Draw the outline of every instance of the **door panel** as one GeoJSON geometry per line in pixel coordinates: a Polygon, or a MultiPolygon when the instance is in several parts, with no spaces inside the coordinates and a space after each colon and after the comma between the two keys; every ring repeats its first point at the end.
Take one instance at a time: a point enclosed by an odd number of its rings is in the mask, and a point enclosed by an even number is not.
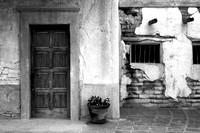
{"type": "Polygon", "coordinates": [[[53,67],[67,67],[67,63],[69,62],[66,57],[67,57],[66,54],[68,53],[64,52],[54,52],[54,58],[53,63],[53,67]]]}
{"type": "Polygon", "coordinates": [[[35,88],[33,89],[38,89],[36,88],[43,89],[48,89],[49,87],[49,74],[47,73],[36,73],[35,71],[35,86],[34,84],[35,88]]]}
{"type": "Polygon", "coordinates": [[[34,37],[36,37],[36,41],[35,46],[38,47],[49,47],[49,36],[48,32],[36,32],[36,36],[34,37]]]}
{"type": "Polygon", "coordinates": [[[58,92],[56,93],[54,93],[54,103],[53,101],[54,105],[54,108],[66,108],[67,107],[67,103],[66,105],[67,102],[63,102],[67,100],[67,96],[66,93],[59,92],[61,93],[58,92]]]}
{"type": "Polygon", "coordinates": [[[49,56],[49,53],[47,52],[35,52],[35,56],[34,54],[35,58],[35,67],[48,67],[50,66],[49,62],[50,64],[49,58],[48,60],[49,56]]]}
{"type": "Polygon", "coordinates": [[[66,34],[65,32],[55,32],[51,34],[52,38],[52,46],[55,47],[67,47],[67,44],[66,41],[67,43],[66,39],[67,41],[66,34]],[[60,41],[61,40],[63,41],[60,41]]]}
{"type": "Polygon", "coordinates": [[[68,86],[66,82],[63,81],[69,80],[67,78],[67,73],[55,73],[53,79],[53,87],[56,88],[67,88],[67,86],[68,86]]]}
{"type": "Polygon", "coordinates": [[[70,96],[70,80],[69,76],[70,56],[69,47],[70,49],[69,40],[69,25],[63,27],[53,25],[55,26],[31,26],[32,39],[31,48],[32,67],[31,68],[31,84],[32,92],[31,90],[32,98],[31,97],[32,105],[32,117],[47,118],[69,118],[70,114],[69,110],[70,110],[69,102],[70,96]]]}
{"type": "Polygon", "coordinates": [[[36,108],[48,108],[49,106],[49,96],[48,92],[37,92],[38,91],[36,91],[35,95],[36,93],[35,97],[37,97],[36,101],[34,102],[36,102],[35,106],[36,104],[36,108]]]}

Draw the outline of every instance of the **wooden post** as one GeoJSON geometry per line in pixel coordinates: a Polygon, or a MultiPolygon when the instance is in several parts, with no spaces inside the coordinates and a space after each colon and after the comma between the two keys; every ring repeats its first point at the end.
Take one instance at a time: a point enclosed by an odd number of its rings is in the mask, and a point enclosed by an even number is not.
{"type": "Polygon", "coordinates": [[[150,25],[157,23],[158,19],[157,21],[157,18],[155,18],[151,20],[147,23],[150,25]]]}

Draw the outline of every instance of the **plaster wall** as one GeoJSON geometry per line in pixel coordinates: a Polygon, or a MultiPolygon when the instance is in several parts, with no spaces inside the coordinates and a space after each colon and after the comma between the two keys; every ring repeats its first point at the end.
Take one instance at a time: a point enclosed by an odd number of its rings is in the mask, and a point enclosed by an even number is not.
{"type": "Polygon", "coordinates": [[[6,117],[13,118],[17,118],[19,117],[20,109],[20,104],[19,106],[20,100],[19,95],[20,91],[19,86],[19,56],[19,41],[18,37],[19,31],[18,14],[14,11],[12,6],[5,6],[6,3],[0,3],[0,32],[0,83],[0,118],[8,118],[6,117]]]}
{"type": "MultiPolygon", "coordinates": [[[[70,7],[76,7],[80,8],[77,17],[76,23],[73,24],[77,31],[76,32],[79,37],[76,41],[79,47],[74,51],[79,51],[78,58],[79,67],[78,69],[80,73],[76,83],[78,87],[72,88],[78,92],[79,98],[72,100],[77,102],[76,105],[80,104],[79,111],[75,111],[80,113],[78,117],[83,117],[88,115],[88,112],[86,104],[89,97],[93,95],[99,95],[104,98],[108,96],[111,100],[111,107],[109,108],[110,114],[109,116],[115,118],[119,117],[119,49],[118,39],[119,40],[118,32],[119,27],[118,10],[118,0],[110,0],[106,1],[96,0],[46,0],[21,0],[17,1],[11,0],[6,1],[2,0],[0,3],[0,31],[1,29],[0,38],[0,95],[1,93],[0,106],[0,114],[7,115],[8,113],[13,114],[17,113],[20,118],[20,74],[21,72],[19,67],[21,60],[19,53],[20,45],[19,37],[20,33],[19,28],[19,22],[20,18],[19,13],[14,9],[17,7],[53,7],[57,8],[70,7]]],[[[61,20],[54,17],[54,18],[45,19],[59,23],[61,20]]],[[[46,17],[41,19],[42,23],[46,17]]],[[[47,21],[46,24],[51,23],[47,21]]],[[[51,15],[47,16],[51,18],[51,15]]]]}
{"type": "Polygon", "coordinates": [[[4,7],[0,9],[0,31],[1,29],[0,38],[1,38],[0,43],[0,55],[1,59],[0,64],[0,85],[9,84],[19,85],[19,46],[17,45],[19,40],[18,39],[18,32],[19,34],[18,26],[19,28],[18,21],[18,16],[16,12],[14,12],[12,7],[7,8],[5,7],[4,7]]]}
{"type": "Polygon", "coordinates": [[[116,0],[100,1],[102,0],[94,0],[90,1],[84,1],[82,5],[83,10],[81,23],[80,24],[80,59],[81,69],[80,74],[81,78],[81,85],[80,89],[81,93],[81,111],[82,109],[81,116],[88,116],[87,105],[87,100],[93,95],[98,95],[104,98],[108,97],[111,101],[110,113],[109,117],[118,118],[119,116],[119,44],[118,39],[119,41],[118,30],[119,26],[118,9],[118,1],[116,0]]]}
{"type": "Polygon", "coordinates": [[[131,65],[133,69],[135,68],[139,68],[145,71],[145,72],[149,79],[150,80],[152,81],[160,78],[164,76],[164,66],[161,64],[157,64],[149,63],[150,64],[141,63],[143,64],[139,63],[131,63],[131,65]]]}
{"type": "MultiPolygon", "coordinates": [[[[166,87],[166,95],[176,99],[177,96],[189,96],[191,93],[191,91],[187,85],[185,78],[188,77],[199,80],[199,65],[192,65],[192,44],[190,38],[200,39],[199,33],[200,27],[200,21],[198,21],[200,18],[198,10],[191,16],[194,17],[194,21],[186,24],[182,24],[182,16],[180,10],[177,8],[142,8],[142,13],[143,17],[141,25],[134,30],[137,35],[151,35],[170,36],[175,37],[173,40],[165,42],[166,43],[160,44],[164,47],[161,47],[163,52],[163,59],[162,63],[165,69],[164,68],[166,87]],[[148,25],[148,21],[153,19],[157,18],[158,22],[152,25],[148,25]]],[[[147,64],[145,68],[144,65],[132,64],[132,67],[136,67],[143,68],[148,75],[149,72],[149,77],[153,79],[155,76],[151,76],[152,69],[146,69],[147,64]]],[[[154,70],[156,76],[158,73],[162,73],[163,69],[156,69],[154,70]]],[[[147,66],[152,67],[152,64],[147,66]]],[[[158,66],[154,65],[155,68],[158,66]]]]}

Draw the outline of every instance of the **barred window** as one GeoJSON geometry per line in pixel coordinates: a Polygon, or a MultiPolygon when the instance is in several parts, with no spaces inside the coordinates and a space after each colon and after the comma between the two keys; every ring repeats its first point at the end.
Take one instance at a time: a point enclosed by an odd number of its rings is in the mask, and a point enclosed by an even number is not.
{"type": "Polygon", "coordinates": [[[200,45],[193,43],[193,64],[200,64],[200,45]]]}
{"type": "Polygon", "coordinates": [[[135,43],[131,44],[131,46],[130,59],[131,63],[160,63],[160,45],[159,43],[147,44],[140,44],[135,43]]]}

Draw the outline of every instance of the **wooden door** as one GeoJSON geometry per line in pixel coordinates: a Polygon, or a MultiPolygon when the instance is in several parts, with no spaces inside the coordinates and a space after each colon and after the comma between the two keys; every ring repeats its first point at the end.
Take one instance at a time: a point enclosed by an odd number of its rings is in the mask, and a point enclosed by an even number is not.
{"type": "Polygon", "coordinates": [[[69,25],[61,26],[63,25],[53,25],[49,26],[43,25],[38,26],[31,26],[31,58],[32,62],[31,73],[31,91],[32,117],[43,118],[69,118],[70,114],[69,109],[70,111],[70,74],[70,52],[69,29],[69,25]]]}

